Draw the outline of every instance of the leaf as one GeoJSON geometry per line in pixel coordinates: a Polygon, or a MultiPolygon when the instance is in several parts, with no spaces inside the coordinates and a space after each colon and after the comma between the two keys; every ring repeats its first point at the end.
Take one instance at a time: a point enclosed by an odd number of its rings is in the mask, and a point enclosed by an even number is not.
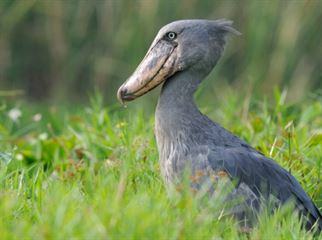
{"type": "Polygon", "coordinates": [[[322,130],[317,130],[319,131],[314,132],[312,136],[309,139],[305,145],[311,147],[311,146],[315,146],[321,144],[322,146],[322,130]]]}
{"type": "Polygon", "coordinates": [[[9,164],[13,158],[13,154],[11,153],[6,152],[2,153],[0,151],[0,162],[2,162],[6,164],[9,164]]]}

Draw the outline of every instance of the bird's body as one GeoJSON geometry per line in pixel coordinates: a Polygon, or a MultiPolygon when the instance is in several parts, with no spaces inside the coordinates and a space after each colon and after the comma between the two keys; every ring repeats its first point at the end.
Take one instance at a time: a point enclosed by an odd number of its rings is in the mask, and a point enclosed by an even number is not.
{"type": "Polygon", "coordinates": [[[211,188],[215,188],[217,182],[228,179],[234,186],[227,196],[227,200],[242,199],[236,207],[232,207],[232,214],[246,226],[252,226],[256,220],[256,215],[264,204],[272,201],[274,209],[291,200],[302,216],[305,227],[310,230],[315,224],[318,230],[322,229],[322,217],[319,211],[310,198],[291,174],[271,159],[264,156],[245,142],[211,120],[200,112],[194,102],[193,95],[199,84],[211,71],[221,56],[225,42],[225,36],[227,32],[238,33],[231,26],[231,22],[222,20],[215,21],[197,20],[187,20],[172,23],[161,29],[144,59],[130,79],[122,85],[117,95],[122,101],[132,100],[164,82],[156,111],[155,131],[159,154],[161,171],[167,185],[175,185],[181,182],[186,169],[190,171],[191,187],[197,190],[201,188],[203,184],[211,182],[211,188]]]}

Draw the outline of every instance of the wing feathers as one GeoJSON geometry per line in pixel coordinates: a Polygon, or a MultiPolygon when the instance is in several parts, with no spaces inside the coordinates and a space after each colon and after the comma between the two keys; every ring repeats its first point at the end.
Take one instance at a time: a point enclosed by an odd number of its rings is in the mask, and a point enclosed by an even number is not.
{"type": "Polygon", "coordinates": [[[227,148],[218,147],[211,150],[208,156],[208,160],[211,167],[215,170],[224,169],[232,177],[245,184],[256,194],[266,199],[271,195],[275,196],[282,204],[292,199],[294,199],[298,208],[302,215],[310,214],[308,223],[306,223],[306,227],[309,228],[317,221],[321,230],[322,228],[322,217],[319,211],[310,198],[305,192],[295,178],[288,172],[271,159],[267,158],[260,154],[241,147],[227,148]]]}

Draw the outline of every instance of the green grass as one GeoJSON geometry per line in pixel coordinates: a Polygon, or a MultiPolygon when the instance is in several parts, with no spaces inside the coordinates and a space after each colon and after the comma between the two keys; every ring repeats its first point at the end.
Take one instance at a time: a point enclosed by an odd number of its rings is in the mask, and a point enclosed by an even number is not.
{"type": "MultiPolygon", "coordinates": [[[[239,239],[309,239],[313,237],[301,229],[297,217],[287,208],[280,209],[274,216],[262,215],[258,226],[250,233],[241,233],[233,220],[222,211],[222,199],[218,198],[206,203],[187,189],[181,194],[166,190],[159,171],[158,156],[153,133],[153,116],[150,111],[139,110],[135,103],[125,109],[117,107],[105,108],[99,95],[93,98],[90,107],[68,110],[60,106],[52,107],[33,107],[27,104],[17,103],[13,104],[3,100],[0,108],[0,239],[239,239]],[[8,117],[8,112],[15,107],[23,113],[15,122],[8,117]]],[[[322,98],[314,95],[308,97],[302,102],[291,105],[285,103],[285,93],[276,92],[275,99],[270,101],[248,97],[243,99],[232,94],[228,94],[213,106],[209,104],[202,110],[222,124],[291,171],[320,208],[322,207],[322,185],[321,180],[322,166],[322,98]]]]}

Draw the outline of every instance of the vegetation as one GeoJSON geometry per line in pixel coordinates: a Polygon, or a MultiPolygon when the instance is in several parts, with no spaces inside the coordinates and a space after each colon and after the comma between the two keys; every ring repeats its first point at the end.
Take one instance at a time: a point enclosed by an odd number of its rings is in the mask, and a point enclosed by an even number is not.
{"type": "MultiPolygon", "coordinates": [[[[234,220],[224,214],[220,197],[215,201],[201,202],[201,198],[184,188],[181,193],[166,190],[159,172],[158,157],[153,134],[153,115],[138,110],[134,103],[125,109],[116,106],[107,108],[103,106],[101,97],[98,93],[92,100],[89,107],[66,112],[63,106],[52,106],[44,110],[19,101],[2,100],[0,111],[0,239],[193,239],[293,239],[312,239],[312,235],[302,230],[297,217],[287,208],[283,208],[272,216],[263,214],[257,227],[251,233],[243,233],[234,220]]],[[[286,91],[280,92],[276,90],[274,101],[239,96],[228,94],[205,112],[231,130],[245,139],[266,155],[272,157],[292,173],[300,182],[319,207],[322,207],[322,185],[321,181],[322,165],[322,105],[321,96],[314,94],[301,103],[293,105],[285,103],[286,91]]]]}
{"type": "MultiPolygon", "coordinates": [[[[221,65],[213,73],[214,79],[232,83],[238,89],[246,85],[253,85],[257,95],[265,92],[270,93],[276,84],[283,88],[288,86],[291,99],[299,99],[305,95],[306,91],[322,87],[321,69],[322,61],[322,33],[319,26],[322,21],[322,1],[318,0],[304,1],[261,1],[245,0],[237,1],[229,0],[221,1],[205,0],[201,1],[191,0],[142,0],[136,1],[128,0],[67,1],[59,0],[0,0],[0,89],[10,90],[15,89],[23,89],[28,99],[41,100],[63,99],[84,101],[88,90],[97,87],[105,91],[108,102],[115,102],[115,93],[118,87],[132,72],[144,55],[160,27],[174,20],[180,19],[199,18],[211,19],[226,18],[234,21],[234,25],[243,35],[238,37],[232,37],[221,65]]],[[[210,86],[218,88],[218,82],[213,81],[210,86]]]]}

